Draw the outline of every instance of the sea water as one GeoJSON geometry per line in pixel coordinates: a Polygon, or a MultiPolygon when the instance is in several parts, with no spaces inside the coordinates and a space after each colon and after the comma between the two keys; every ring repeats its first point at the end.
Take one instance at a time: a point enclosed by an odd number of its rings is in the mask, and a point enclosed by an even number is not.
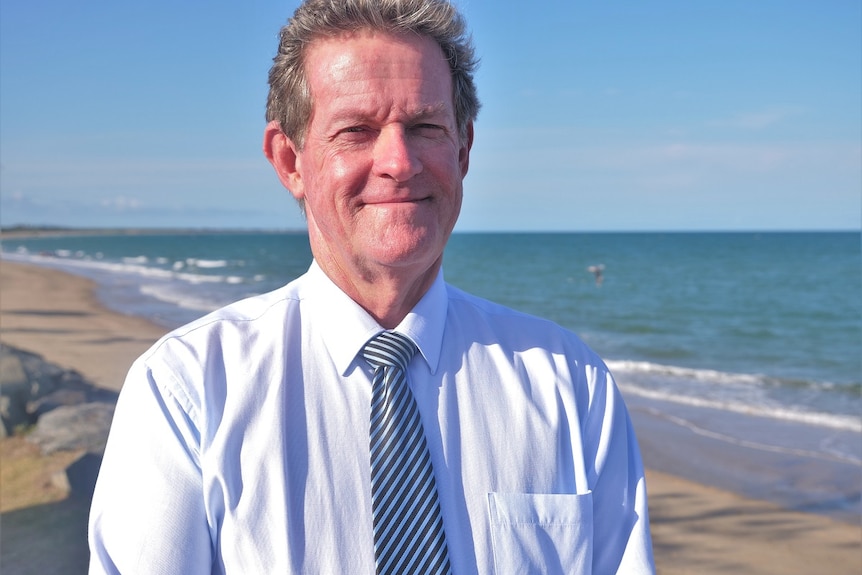
{"type": "MultiPolygon", "coordinates": [[[[860,476],[862,453],[862,250],[859,232],[831,233],[455,233],[445,252],[444,271],[447,281],[469,292],[525,312],[549,318],[577,333],[607,361],[633,411],[658,413],[681,428],[741,445],[762,446],[764,453],[782,452],[841,463],[842,472],[860,476]]],[[[111,235],[76,235],[4,239],[2,258],[58,267],[96,280],[104,304],[123,312],[141,315],[172,328],[237,299],[272,290],[304,273],[312,259],[307,236],[299,233],[142,233],[111,235]]]]}

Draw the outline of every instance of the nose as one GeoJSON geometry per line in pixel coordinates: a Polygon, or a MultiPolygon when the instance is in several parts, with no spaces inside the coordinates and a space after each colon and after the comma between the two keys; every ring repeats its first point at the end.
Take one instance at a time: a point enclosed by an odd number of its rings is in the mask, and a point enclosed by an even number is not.
{"type": "Polygon", "coordinates": [[[417,154],[415,147],[411,144],[409,135],[403,126],[388,126],[380,131],[374,147],[374,165],[373,169],[375,176],[391,178],[397,182],[405,182],[422,171],[422,164],[417,154]]]}

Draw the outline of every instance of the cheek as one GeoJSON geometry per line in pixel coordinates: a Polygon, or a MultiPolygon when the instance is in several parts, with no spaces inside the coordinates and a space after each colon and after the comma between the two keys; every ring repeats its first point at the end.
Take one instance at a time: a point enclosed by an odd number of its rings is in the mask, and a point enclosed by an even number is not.
{"type": "Polygon", "coordinates": [[[463,196],[462,189],[459,184],[454,190],[450,199],[450,208],[448,214],[444,217],[448,220],[446,223],[450,233],[452,231],[459,216],[462,204],[463,196]]]}
{"type": "Polygon", "coordinates": [[[351,163],[347,157],[337,156],[330,160],[325,168],[330,184],[336,186],[343,185],[351,176],[351,163]]]}
{"type": "Polygon", "coordinates": [[[463,179],[457,161],[451,161],[440,167],[438,180],[444,183],[446,190],[446,201],[447,201],[460,207],[463,191],[463,179]]]}
{"type": "MultiPolygon", "coordinates": [[[[333,211],[333,205],[338,205],[345,194],[344,189],[350,173],[345,162],[340,157],[319,159],[315,162],[314,169],[308,171],[305,180],[305,193],[307,203],[317,207],[319,211],[333,211]]],[[[318,217],[324,214],[318,213],[318,217]]]]}

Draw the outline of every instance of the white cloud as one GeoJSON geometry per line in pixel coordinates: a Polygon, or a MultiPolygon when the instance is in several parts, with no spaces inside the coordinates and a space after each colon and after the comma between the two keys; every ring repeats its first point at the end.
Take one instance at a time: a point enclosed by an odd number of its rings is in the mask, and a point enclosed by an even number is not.
{"type": "Polygon", "coordinates": [[[108,209],[121,212],[141,209],[142,205],[141,201],[136,198],[132,198],[124,196],[114,196],[116,197],[102,199],[100,203],[102,207],[108,208],[108,209]]]}
{"type": "Polygon", "coordinates": [[[800,115],[804,112],[803,108],[798,106],[782,105],[772,107],[759,111],[739,113],[729,117],[717,119],[707,122],[707,126],[718,127],[727,127],[745,130],[762,130],[781,123],[790,118],[800,115]]]}
{"type": "Polygon", "coordinates": [[[471,174],[465,187],[465,207],[462,229],[494,227],[498,229],[715,229],[739,228],[764,229],[848,228],[858,225],[862,184],[862,145],[857,141],[763,142],[739,141],[720,142],[690,138],[665,141],[632,141],[606,136],[589,143],[571,129],[512,131],[484,135],[471,161],[471,174]]]}

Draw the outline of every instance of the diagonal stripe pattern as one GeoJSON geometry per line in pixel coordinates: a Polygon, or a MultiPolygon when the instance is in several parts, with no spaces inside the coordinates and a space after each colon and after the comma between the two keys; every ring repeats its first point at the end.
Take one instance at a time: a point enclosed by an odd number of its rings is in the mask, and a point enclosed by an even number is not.
{"type": "Polygon", "coordinates": [[[374,543],[377,574],[452,574],[434,476],[423,428],[414,397],[406,382],[407,367],[417,348],[409,338],[397,332],[383,332],[367,343],[363,350],[363,356],[375,370],[373,375],[370,426],[370,452],[374,543]]]}

